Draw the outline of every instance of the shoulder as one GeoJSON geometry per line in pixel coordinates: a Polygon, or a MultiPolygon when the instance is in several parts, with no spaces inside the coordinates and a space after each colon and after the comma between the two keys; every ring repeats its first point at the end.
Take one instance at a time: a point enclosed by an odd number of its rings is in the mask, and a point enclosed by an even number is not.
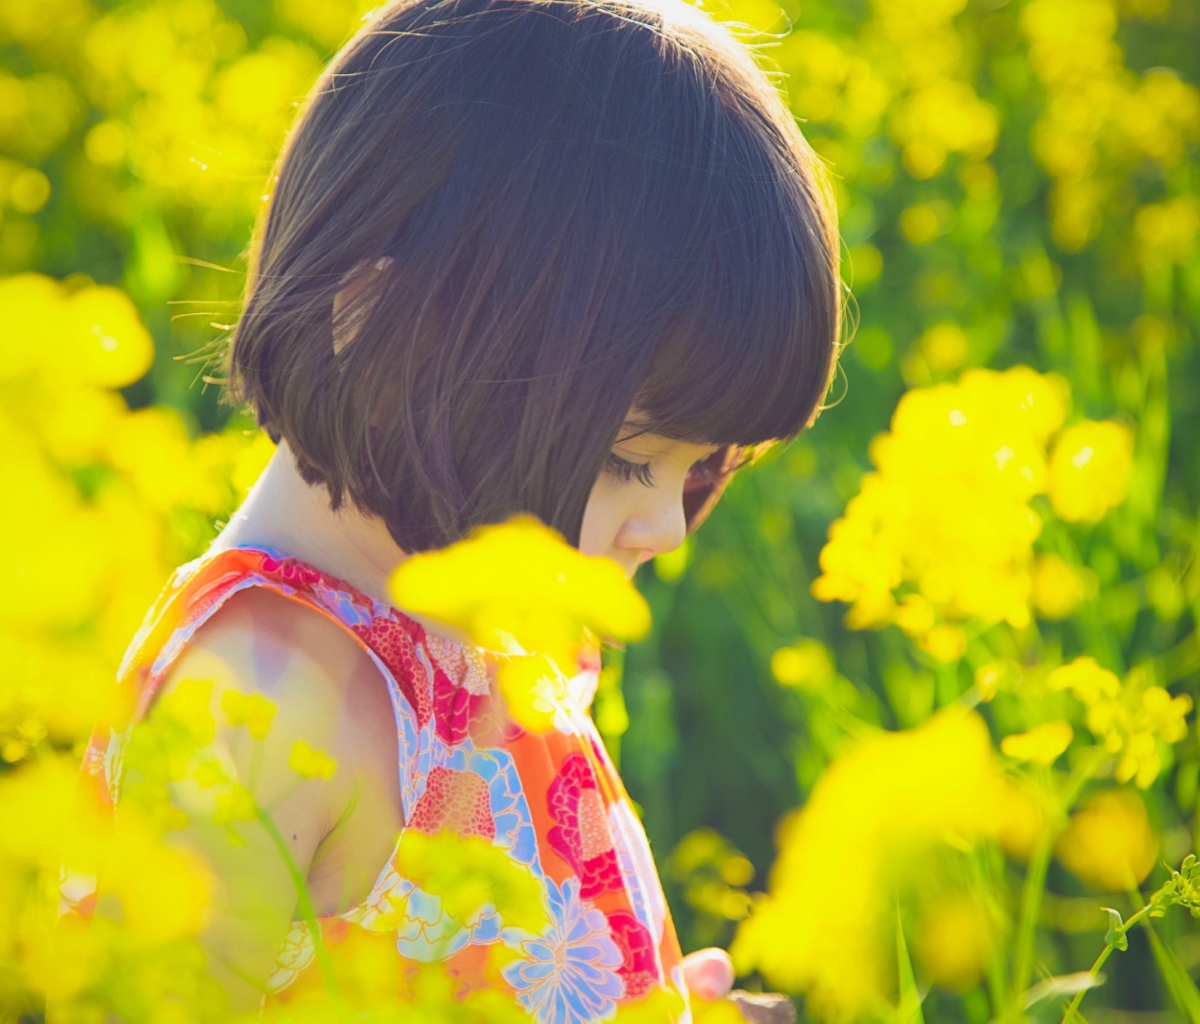
{"type": "MultiPolygon", "coordinates": [[[[259,779],[269,788],[274,780],[285,790],[293,781],[287,766],[292,745],[297,740],[338,755],[346,745],[345,722],[348,706],[360,701],[363,691],[383,691],[383,687],[371,685],[380,675],[359,641],[344,628],[314,609],[265,587],[253,587],[232,595],[191,637],[163,680],[163,692],[168,692],[185,679],[202,679],[213,683],[213,713],[222,724],[222,700],[227,690],[264,696],[276,707],[271,728],[255,758],[264,767],[259,779]]],[[[242,729],[221,727],[217,735],[236,763],[249,763],[254,744],[242,729]]],[[[328,795],[337,803],[339,785],[335,782],[328,795]]]]}
{"type": "Polygon", "coordinates": [[[232,595],[192,636],[169,672],[169,679],[204,672],[212,675],[214,683],[232,685],[244,691],[256,691],[272,699],[305,694],[312,699],[338,699],[353,678],[373,665],[359,642],[347,629],[319,612],[266,587],[253,587],[232,595]]]}

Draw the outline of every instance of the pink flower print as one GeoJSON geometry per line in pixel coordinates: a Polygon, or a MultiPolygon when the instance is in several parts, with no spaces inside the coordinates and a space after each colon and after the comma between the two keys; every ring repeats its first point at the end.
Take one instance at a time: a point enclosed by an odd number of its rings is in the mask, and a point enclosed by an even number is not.
{"type": "Polygon", "coordinates": [[[469,734],[473,735],[480,731],[476,727],[491,711],[491,702],[488,694],[478,695],[471,692],[464,686],[456,684],[441,668],[435,668],[433,690],[433,712],[438,736],[448,745],[460,744],[469,734]]]}
{"type": "Polygon", "coordinates": [[[622,955],[622,964],[617,970],[624,983],[626,1000],[633,1001],[642,997],[659,979],[660,970],[652,937],[646,927],[638,921],[634,915],[626,911],[615,911],[607,914],[611,935],[622,955]]]}
{"type": "Polygon", "coordinates": [[[262,571],[266,574],[289,584],[297,589],[309,590],[321,581],[321,574],[310,566],[291,558],[277,559],[268,556],[263,559],[261,565],[262,571]]]}
{"type": "Polygon", "coordinates": [[[556,824],[548,832],[548,843],[572,868],[580,877],[581,896],[592,900],[603,892],[620,890],[622,883],[606,809],[592,769],[584,754],[572,754],[566,758],[547,792],[548,809],[556,824]]]}
{"type": "Polygon", "coordinates": [[[416,656],[414,640],[402,623],[391,616],[377,616],[366,626],[353,624],[352,629],[364,641],[386,666],[417,717],[418,730],[425,727],[432,715],[431,689],[425,669],[416,656]]]}
{"type": "Polygon", "coordinates": [[[463,835],[475,835],[491,840],[495,840],[495,824],[491,813],[488,783],[473,771],[458,771],[435,765],[428,773],[424,795],[417,802],[407,826],[432,834],[447,830],[463,835]]]}

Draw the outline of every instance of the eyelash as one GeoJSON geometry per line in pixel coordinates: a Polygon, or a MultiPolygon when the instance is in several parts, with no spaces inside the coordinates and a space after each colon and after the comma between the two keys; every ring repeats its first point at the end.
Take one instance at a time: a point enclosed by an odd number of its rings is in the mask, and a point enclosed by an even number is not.
{"type": "Polygon", "coordinates": [[[653,472],[649,463],[639,463],[628,461],[610,452],[606,460],[604,470],[624,482],[630,482],[635,480],[645,486],[652,486],[654,481],[653,472]]]}

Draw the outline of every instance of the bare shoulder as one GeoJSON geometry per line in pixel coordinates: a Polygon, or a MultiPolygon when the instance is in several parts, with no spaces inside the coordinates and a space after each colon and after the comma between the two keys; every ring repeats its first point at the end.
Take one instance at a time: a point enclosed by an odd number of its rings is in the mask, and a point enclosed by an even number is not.
{"type": "MultiPolygon", "coordinates": [[[[223,692],[228,689],[260,694],[273,702],[277,709],[272,729],[259,756],[266,768],[261,781],[270,788],[275,767],[282,788],[291,782],[286,769],[291,746],[298,738],[353,764],[362,739],[353,725],[387,707],[386,689],[376,667],[354,636],[316,611],[266,588],[251,588],[234,595],[194,634],[167,675],[163,690],[169,690],[184,679],[203,678],[214,683],[214,711],[218,710],[223,692]],[[366,716],[359,709],[365,704],[374,711],[366,716]]],[[[222,738],[236,763],[249,758],[251,743],[234,729],[222,738]]],[[[337,803],[339,785],[335,782],[328,796],[337,803]]]]}

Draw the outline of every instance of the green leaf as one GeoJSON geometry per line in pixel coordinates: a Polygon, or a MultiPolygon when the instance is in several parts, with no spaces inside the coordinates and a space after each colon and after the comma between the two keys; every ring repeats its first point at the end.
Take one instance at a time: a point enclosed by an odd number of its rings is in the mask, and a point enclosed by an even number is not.
{"type": "Polygon", "coordinates": [[[1158,936],[1147,920],[1142,922],[1147,933],[1155,960],[1173,1001],[1178,1009],[1191,1024],[1200,1024],[1200,993],[1195,982],[1174,953],[1158,936]]]}
{"type": "Polygon", "coordinates": [[[1106,979],[1104,974],[1100,973],[1094,975],[1087,971],[1080,971],[1074,973],[1049,977],[1027,990],[1024,1005],[1027,1010],[1039,1002],[1051,997],[1072,996],[1079,992],[1103,985],[1106,979]]]}
{"type": "Polygon", "coordinates": [[[913,969],[905,940],[901,916],[897,911],[897,956],[899,975],[899,1004],[896,1018],[897,1024],[925,1024],[922,1009],[922,998],[917,988],[913,969]]]}
{"type": "Polygon", "coordinates": [[[1124,951],[1128,950],[1128,940],[1124,930],[1124,922],[1119,912],[1112,908],[1101,908],[1108,916],[1109,925],[1105,935],[1105,944],[1112,945],[1116,950],[1124,951]]]}

